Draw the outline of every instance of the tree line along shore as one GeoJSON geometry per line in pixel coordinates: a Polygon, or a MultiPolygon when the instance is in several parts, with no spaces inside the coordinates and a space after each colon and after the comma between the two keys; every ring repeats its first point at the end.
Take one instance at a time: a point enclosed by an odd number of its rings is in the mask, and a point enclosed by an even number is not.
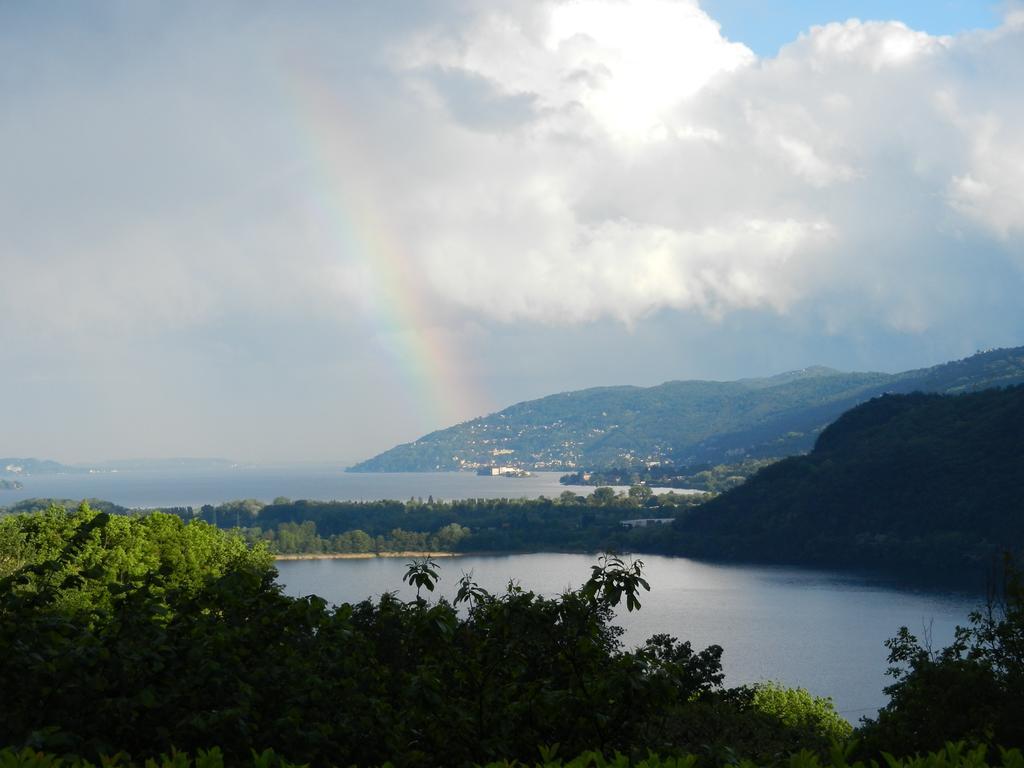
{"type": "Polygon", "coordinates": [[[127,764],[193,754],[206,765],[272,765],[459,766],[508,761],[555,763],[555,754],[588,766],[609,759],[700,768],[834,765],[949,766],[1020,765],[1024,706],[1024,582],[1010,559],[996,599],[973,615],[949,648],[936,650],[900,627],[889,642],[890,704],[854,728],[836,713],[829,700],[770,684],[724,687],[720,645],[695,648],[687,641],[656,634],[635,649],[623,649],[614,611],[640,610],[648,587],[640,564],[612,556],[597,558],[583,587],[549,599],[513,585],[494,595],[463,576],[453,601],[428,599],[443,567],[429,559],[413,560],[404,576],[417,595],[406,602],[387,592],[376,600],[331,606],[318,597],[288,598],[276,582],[272,556],[263,545],[251,546],[237,533],[167,514],[114,515],[82,505],[73,511],[58,507],[0,518],[0,751],[9,765],[127,764]],[[906,764],[899,760],[925,751],[932,755],[906,764]]]}

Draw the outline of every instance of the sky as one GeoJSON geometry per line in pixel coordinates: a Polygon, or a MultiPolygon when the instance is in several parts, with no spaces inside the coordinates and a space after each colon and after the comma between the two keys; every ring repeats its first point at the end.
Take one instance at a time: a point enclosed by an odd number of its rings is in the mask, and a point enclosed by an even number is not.
{"type": "Polygon", "coordinates": [[[592,386],[769,375],[812,365],[898,372],[1024,341],[1024,7],[1017,3],[735,0],[376,0],[364,2],[15,2],[0,2],[0,454],[84,462],[141,457],[218,456],[253,462],[355,461],[428,432],[537,396],[592,386]]]}

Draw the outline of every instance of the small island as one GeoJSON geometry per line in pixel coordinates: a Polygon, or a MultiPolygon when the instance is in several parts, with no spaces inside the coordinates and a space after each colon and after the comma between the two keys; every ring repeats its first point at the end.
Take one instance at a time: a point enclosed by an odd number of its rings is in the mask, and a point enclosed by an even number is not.
{"type": "Polygon", "coordinates": [[[13,480],[0,478],[0,490],[18,490],[23,488],[23,484],[17,480],[13,480]]]}
{"type": "Polygon", "coordinates": [[[496,476],[522,478],[531,477],[532,473],[527,470],[517,466],[487,466],[476,469],[477,475],[484,476],[496,476]]]}

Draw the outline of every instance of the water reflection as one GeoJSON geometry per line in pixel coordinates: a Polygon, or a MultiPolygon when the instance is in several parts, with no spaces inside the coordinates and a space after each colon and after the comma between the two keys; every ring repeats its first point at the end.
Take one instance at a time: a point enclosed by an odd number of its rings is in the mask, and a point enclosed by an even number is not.
{"type": "MultiPolygon", "coordinates": [[[[885,703],[886,641],[902,624],[919,633],[927,628],[937,648],[952,640],[955,624],[964,623],[979,599],[968,594],[904,589],[877,578],[789,568],[711,564],[680,558],[642,556],[653,591],[642,597],[643,608],[633,615],[621,610],[618,623],[625,629],[624,642],[632,647],[655,633],[666,632],[700,647],[717,643],[725,648],[723,661],[728,685],[772,679],[791,686],[803,686],[815,694],[832,696],[839,710],[852,721],[873,713],[885,703]]],[[[550,597],[583,583],[589,575],[594,556],[571,554],[529,554],[496,556],[468,556],[440,560],[442,577],[436,595],[453,598],[460,574],[471,571],[478,584],[492,591],[502,591],[510,580],[550,597]]],[[[381,558],[357,560],[288,561],[279,563],[280,581],[290,595],[317,594],[332,602],[357,601],[389,590],[411,600],[415,591],[400,582],[406,560],[381,558]]]]}

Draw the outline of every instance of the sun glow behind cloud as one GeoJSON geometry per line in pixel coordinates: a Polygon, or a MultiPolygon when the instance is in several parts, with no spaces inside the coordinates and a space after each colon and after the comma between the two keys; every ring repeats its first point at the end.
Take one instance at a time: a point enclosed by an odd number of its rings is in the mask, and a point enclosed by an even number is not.
{"type": "MultiPolygon", "coordinates": [[[[352,88],[354,76],[332,64],[331,35],[310,36],[302,23],[251,25],[230,41],[215,30],[193,41],[197,61],[270,47],[268,58],[287,59],[299,49],[329,81],[348,120],[359,122],[343,164],[358,158],[359,170],[345,179],[349,196],[374,200],[405,276],[422,306],[454,309],[504,321],[581,322],[608,315],[632,323],[658,309],[696,310],[717,318],[736,308],[783,312],[843,285],[873,321],[905,293],[923,264],[904,244],[912,238],[925,250],[970,249],[975,242],[1017,264],[1024,198],[1021,101],[1014,98],[1024,33],[1018,24],[958,37],[933,37],[896,22],[845,21],[811,29],[771,59],[756,59],[745,46],[728,40],[696,3],[683,0],[582,0],[576,1],[469,5],[456,22],[410,27],[378,44],[373,87],[352,88]],[[895,269],[892,292],[879,291],[865,270],[895,269]]],[[[50,104],[45,89],[7,115],[10,178],[35,188],[51,176],[49,205],[71,211],[64,226],[43,238],[25,229],[34,216],[10,214],[4,222],[23,247],[4,249],[9,264],[23,260],[30,279],[0,287],[5,305],[24,319],[44,295],[35,289],[85,268],[56,254],[89,252],[91,263],[81,277],[101,300],[69,304],[78,328],[100,320],[111,304],[158,324],[162,315],[136,300],[139,257],[159,276],[168,323],[201,324],[230,302],[261,301],[270,292],[302,307],[335,304],[339,313],[377,311],[358,281],[366,262],[357,248],[339,256],[328,241],[287,243],[298,221],[320,217],[317,181],[307,190],[285,185],[285,205],[249,184],[237,204],[218,199],[219,212],[185,203],[151,207],[125,227],[107,206],[88,222],[92,204],[66,181],[93,171],[88,156],[63,155],[55,173],[38,141],[60,146],[70,129],[52,127],[60,94],[50,104]],[[255,256],[245,237],[231,244],[230,221],[255,204],[264,207],[252,232],[264,256],[240,281],[230,276],[255,256]],[[243,284],[247,295],[221,295],[243,284]],[[102,301],[109,287],[122,300],[102,301]]],[[[196,160],[185,173],[153,153],[122,156],[131,138],[117,146],[103,135],[121,103],[128,120],[138,108],[153,125],[152,97],[132,102],[137,86],[126,66],[113,86],[104,83],[84,120],[95,155],[108,157],[112,183],[142,177],[139,202],[207,181],[231,188],[251,166],[266,179],[294,179],[293,167],[309,148],[286,124],[303,77],[294,66],[274,72],[258,109],[233,80],[230,102],[213,86],[195,84],[188,103],[219,112],[209,126],[262,110],[267,122],[229,136],[236,146],[204,171],[196,160]]],[[[173,114],[161,128],[170,158],[210,155],[229,137],[190,129],[177,147],[173,114]]],[[[89,103],[87,87],[70,102],[80,111],[89,103]]],[[[918,300],[922,306],[944,300],[941,290],[918,300]]],[[[173,38],[164,45],[171,59],[180,53],[173,38]]]]}
{"type": "MultiPolygon", "coordinates": [[[[40,11],[0,12],[0,174],[0,327],[13,366],[96,378],[115,368],[203,382],[214,370],[230,391],[238,362],[292,354],[293,343],[260,348],[270,328],[319,339],[337,369],[295,396],[315,419],[338,397],[393,408],[381,444],[414,437],[410,413],[427,414],[421,426],[440,426],[526,394],[505,383],[533,375],[531,395],[577,385],[575,348],[601,348],[594,338],[621,332],[639,359],[653,355],[644,332],[662,326],[665,339],[714,335],[719,348],[741,350],[754,327],[798,329],[760,347],[786,347],[797,366],[823,361],[802,349],[928,347],[932,363],[1024,332],[1024,173],[1023,28],[1012,11],[997,29],[936,37],[900,22],[842,19],[801,31],[774,56],[758,58],[691,0],[444,1],[437,4],[308,6],[301,12],[279,6],[224,3],[217,12],[101,4],[64,23],[40,11]],[[493,341],[499,336],[520,351],[505,361],[493,341]],[[297,98],[313,81],[330,99],[297,98]],[[562,354],[547,350],[552,336],[563,339],[562,354]]],[[[228,410],[197,384],[195,414],[228,410]]],[[[650,376],[689,376],[692,353],[650,376]]],[[[16,386],[7,382],[9,401],[38,397],[31,382],[16,386]]],[[[202,421],[178,403],[183,436],[202,421]]],[[[896,369],[903,363],[863,353],[868,365],[896,369]]]]}
{"type": "MultiPolygon", "coordinates": [[[[722,39],[718,25],[694,3],[665,0],[641,0],[630,4],[605,0],[587,0],[560,4],[552,8],[546,47],[563,60],[562,68],[571,82],[573,72],[581,74],[579,100],[600,122],[614,132],[632,139],[664,136],[666,116],[676,105],[697,93],[716,76],[754,63],[753,53],[743,45],[722,39]]],[[[531,89],[541,92],[551,84],[539,82],[531,89]]]]}
{"type": "MultiPolygon", "coordinates": [[[[1011,171],[996,205],[978,206],[997,182],[967,172],[1016,153],[1013,139],[998,126],[1021,124],[1008,82],[994,76],[988,93],[976,91],[972,72],[1000,60],[1012,70],[1021,66],[1018,34],[1009,28],[955,38],[930,36],[898,22],[846,21],[813,28],[772,59],[757,61],[747,48],[724,39],[717,24],[691,2],[584,0],[487,8],[456,29],[428,29],[393,49],[431,120],[458,139],[464,160],[453,158],[447,178],[427,183],[429,193],[452,201],[420,245],[438,294],[465,306],[509,321],[519,318],[579,322],[608,313],[629,323],[659,308],[698,310],[715,319],[732,310],[759,308],[783,312],[842,286],[872,318],[887,317],[899,331],[928,329],[937,319],[936,307],[952,295],[934,281],[914,282],[910,276],[923,267],[924,254],[907,254],[906,241],[916,239],[923,250],[948,251],[952,229],[972,238],[1005,235],[1022,198],[1011,171]],[[530,113],[503,126],[475,129],[450,110],[452,72],[488,84],[491,101],[529,98],[530,113]],[[869,276],[876,269],[892,270],[887,290],[869,276]],[[936,93],[958,103],[956,115],[947,112],[936,93]]],[[[838,333],[858,311],[851,306],[829,314],[838,333]]]]}

